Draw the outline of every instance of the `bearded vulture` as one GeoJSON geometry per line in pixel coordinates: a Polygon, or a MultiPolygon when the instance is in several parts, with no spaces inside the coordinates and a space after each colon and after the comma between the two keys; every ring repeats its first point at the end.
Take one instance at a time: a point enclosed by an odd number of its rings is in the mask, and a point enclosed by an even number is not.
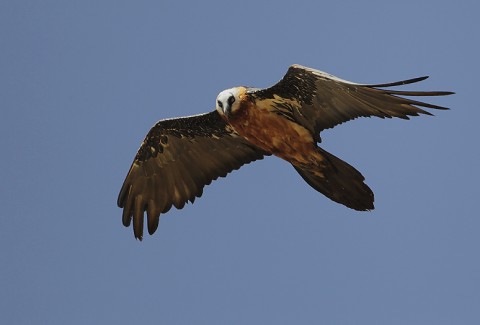
{"type": "Polygon", "coordinates": [[[153,234],[158,227],[160,214],[165,213],[173,206],[181,210],[188,201],[193,203],[196,197],[201,197],[204,187],[219,177],[225,177],[228,173],[265,156],[274,155],[288,161],[309,185],[332,200],[355,210],[362,211],[374,209],[374,193],[365,183],[362,174],[349,164],[319,147],[321,132],[344,122],[360,117],[400,118],[404,119],[421,114],[433,115],[420,107],[434,109],[448,109],[443,107],[402,97],[407,96],[440,96],[454,94],[446,91],[407,91],[389,90],[393,86],[400,86],[421,81],[428,77],[423,77],[383,84],[359,84],[347,81],[321,71],[293,64],[281,81],[269,88],[236,87],[222,91],[216,99],[216,110],[205,114],[162,120],[156,123],[146,136],[135,157],[118,196],[118,206],[123,209],[123,223],[127,228],[133,219],[134,236],[141,240],[143,236],[144,214],[146,210],[148,233],[153,234]]]}

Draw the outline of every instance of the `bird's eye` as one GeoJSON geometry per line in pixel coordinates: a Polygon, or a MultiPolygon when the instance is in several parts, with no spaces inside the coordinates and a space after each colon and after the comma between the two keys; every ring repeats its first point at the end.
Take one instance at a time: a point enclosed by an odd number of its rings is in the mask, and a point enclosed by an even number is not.
{"type": "Polygon", "coordinates": [[[219,107],[223,109],[223,103],[219,100],[218,99],[217,103],[219,107]]]}
{"type": "Polygon", "coordinates": [[[232,96],[228,98],[228,104],[231,105],[235,102],[235,98],[236,97],[232,96]]]}

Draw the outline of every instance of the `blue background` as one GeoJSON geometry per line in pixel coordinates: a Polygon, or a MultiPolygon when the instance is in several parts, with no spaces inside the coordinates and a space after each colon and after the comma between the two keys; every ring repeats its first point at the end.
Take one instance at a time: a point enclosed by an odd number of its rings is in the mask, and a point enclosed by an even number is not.
{"type": "Polygon", "coordinates": [[[237,2],[127,1],[0,1],[0,176],[0,324],[480,324],[479,195],[478,73],[479,43],[478,1],[317,1],[237,2]],[[376,194],[376,211],[361,214],[330,201],[306,185],[288,164],[274,157],[248,165],[205,188],[204,196],[182,210],[173,209],[162,217],[157,233],[141,242],[133,239],[132,229],[121,226],[121,210],[116,207],[116,197],[136,151],[147,131],[159,119],[212,111],[219,91],[237,85],[266,87],[278,81],[293,62],[313,67],[355,82],[380,83],[424,75],[433,77],[408,89],[457,91],[457,95],[428,100],[453,109],[409,120],[359,119],[323,133],[323,147],[359,168],[376,194]]]}

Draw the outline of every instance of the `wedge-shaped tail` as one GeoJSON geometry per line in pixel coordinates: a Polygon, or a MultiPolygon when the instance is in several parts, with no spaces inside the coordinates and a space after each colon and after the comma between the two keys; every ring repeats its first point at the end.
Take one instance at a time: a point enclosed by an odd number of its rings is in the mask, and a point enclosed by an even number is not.
{"type": "Polygon", "coordinates": [[[319,166],[310,165],[305,167],[293,166],[296,170],[309,185],[329,198],[336,202],[358,211],[374,210],[374,195],[372,191],[364,182],[364,178],[362,174],[352,166],[335,156],[318,147],[318,152],[324,159],[319,166]]]}

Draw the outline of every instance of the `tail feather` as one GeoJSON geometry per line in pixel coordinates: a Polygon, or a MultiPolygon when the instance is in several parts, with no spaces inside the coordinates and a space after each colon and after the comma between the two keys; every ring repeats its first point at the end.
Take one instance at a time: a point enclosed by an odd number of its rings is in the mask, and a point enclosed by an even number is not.
{"type": "Polygon", "coordinates": [[[371,189],[365,184],[363,175],[353,167],[347,163],[333,155],[318,147],[318,153],[325,159],[317,166],[293,166],[296,170],[305,181],[312,187],[334,201],[356,210],[361,211],[374,210],[374,195],[371,189]]]}

